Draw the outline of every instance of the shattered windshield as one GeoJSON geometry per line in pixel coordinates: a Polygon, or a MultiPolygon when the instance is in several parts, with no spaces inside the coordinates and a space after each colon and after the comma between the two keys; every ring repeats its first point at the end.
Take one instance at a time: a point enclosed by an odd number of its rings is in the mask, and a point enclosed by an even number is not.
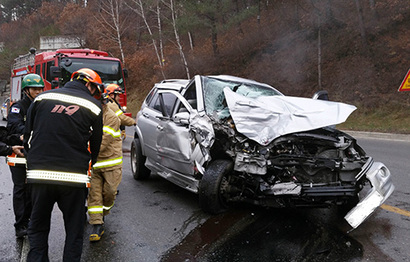
{"type": "Polygon", "coordinates": [[[272,96],[283,95],[273,88],[267,86],[250,83],[238,82],[207,77],[204,78],[203,87],[204,96],[205,108],[207,114],[216,116],[220,119],[223,119],[229,117],[229,112],[224,95],[223,89],[227,87],[238,94],[251,98],[256,98],[260,96],[272,96]]]}
{"type": "Polygon", "coordinates": [[[70,58],[71,63],[61,63],[63,80],[63,84],[70,80],[72,73],[82,68],[89,68],[95,71],[99,74],[101,78],[103,83],[107,85],[107,84],[114,83],[120,85],[124,90],[124,81],[122,76],[122,72],[120,62],[116,61],[100,59],[94,59],[70,58]]]}

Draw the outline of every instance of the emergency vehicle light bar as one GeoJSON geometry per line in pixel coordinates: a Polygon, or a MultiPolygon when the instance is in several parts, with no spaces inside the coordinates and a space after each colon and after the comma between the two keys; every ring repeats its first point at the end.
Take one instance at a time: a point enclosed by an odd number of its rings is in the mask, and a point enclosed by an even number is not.
{"type": "Polygon", "coordinates": [[[68,54],[66,53],[75,54],[86,54],[84,55],[92,54],[98,56],[108,56],[108,53],[104,51],[97,50],[91,49],[59,49],[55,52],[58,54],[59,53],[63,53],[68,54]]]}

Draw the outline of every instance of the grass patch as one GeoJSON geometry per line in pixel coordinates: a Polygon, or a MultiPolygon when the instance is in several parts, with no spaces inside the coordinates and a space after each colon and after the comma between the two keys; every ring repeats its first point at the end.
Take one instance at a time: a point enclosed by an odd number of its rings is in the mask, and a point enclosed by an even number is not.
{"type": "Polygon", "coordinates": [[[369,110],[361,112],[357,110],[348,118],[346,122],[341,124],[337,126],[338,129],[360,131],[380,132],[385,133],[389,133],[410,134],[410,107],[400,108],[392,106],[388,108],[381,108],[375,109],[371,111],[369,110]]]}

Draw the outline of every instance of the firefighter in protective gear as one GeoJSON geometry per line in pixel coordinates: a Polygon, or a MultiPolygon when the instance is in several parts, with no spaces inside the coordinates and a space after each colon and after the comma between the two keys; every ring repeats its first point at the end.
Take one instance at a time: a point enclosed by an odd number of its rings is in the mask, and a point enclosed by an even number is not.
{"type": "Polygon", "coordinates": [[[114,112],[107,105],[107,99],[103,103],[103,137],[97,161],[93,166],[93,173],[91,179],[91,185],[88,197],[88,206],[89,222],[92,226],[92,231],[89,237],[89,241],[99,241],[105,230],[103,217],[109,214],[112,207],[113,207],[116,196],[117,189],[122,179],[122,164],[123,160],[122,153],[122,144],[120,128],[120,120],[114,112]]]}
{"type": "MultiPolygon", "coordinates": [[[[20,155],[13,153],[6,158],[6,159],[10,169],[14,186],[13,187],[13,208],[15,216],[15,225],[16,237],[20,238],[27,234],[27,229],[31,211],[30,186],[26,184],[26,159],[20,155]]],[[[38,74],[29,74],[23,77],[21,84],[23,98],[20,100],[12,104],[9,110],[7,125],[8,133],[16,138],[13,144],[22,145],[22,141],[20,138],[24,133],[27,111],[33,100],[43,91],[44,85],[43,79],[38,74]]]]}
{"type": "Polygon", "coordinates": [[[34,100],[27,114],[27,121],[24,136],[24,145],[27,152],[27,181],[32,187],[32,202],[33,206],[28,231],[28,236],[30,243],[30,250],[27,257],[27,261],[48,261],[48,239],[52,211],[56,201],[63,215],[66,237],[62,261],[80,261],[82,252],[84,228],[86,217],[84,208],[90,182],[89,167],[96,163],[102,137],[102,109],[101,102],[93,97],[101,97],[103,86],[100,76],[91,69],[81,69],[73,73],[72,80],[66,83],[63,88],[50,90],[42,93],[34,100]]]}
{"type": "Polygon", "coordinates": [[[124,91],[116,84],[110,84],[106,87],[104,95],[106,96],[108,100],[108,104],[107,104],[111,110],[115,112],[115,113],[119,118],[121,122],[121,137],[123,140],[126,138],[125,127],[123,126],[131,126],[136,124],[136,121],[132,118],[124,114],[124,112],[121,107],[119,103],[119,95],[124,93],[124,91]]]}

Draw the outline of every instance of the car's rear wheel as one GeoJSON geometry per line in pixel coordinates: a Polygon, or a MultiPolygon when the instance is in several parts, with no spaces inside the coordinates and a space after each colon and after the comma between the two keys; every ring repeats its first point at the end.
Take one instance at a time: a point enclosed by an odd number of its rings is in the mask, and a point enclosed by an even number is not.
{"type": "Polygon", "coordinates": [[[145,165],[145,163],[146,157],[142,155],[141,144],[139,138],[135,138],[132,143],[131,146],[131,169],[133,176],[135,180],[140,180],[148,178],[150,175],[150,171],[145,165]]]}
{"type": "Polygon", "coordinates": [[[228,160],[215,160],[209,164],[200,182],[199,189],[199,204],[202,209],[206,212],[213,214],[221,213],[227,210],[228,206],[226,199],[227,195],[228,181],[229,175],[232,171],[233,167],[232,161],[228,160]]]}

